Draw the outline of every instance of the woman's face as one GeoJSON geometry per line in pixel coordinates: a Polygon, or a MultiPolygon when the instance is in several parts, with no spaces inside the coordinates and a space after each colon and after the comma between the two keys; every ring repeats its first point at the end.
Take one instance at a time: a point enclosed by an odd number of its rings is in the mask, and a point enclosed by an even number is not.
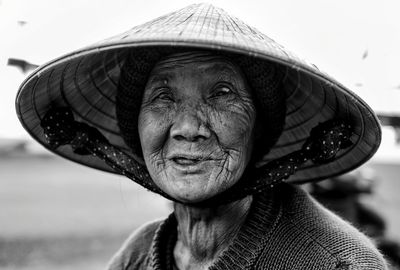
{"type": "Polygon", "coordinates": [[[253,145],[253,133],[256,115],[250,89],[239,67],[226,58],[206,53],[197,52],[172,55],[156,64],[150,75],[144,92],[139,119],[139,134],[143,153],[146,165],[153,180],[158,187],[174,198],[184,202],[197,202],[210,198],[234,185],[241,177],[250,159],[253,145]]]}

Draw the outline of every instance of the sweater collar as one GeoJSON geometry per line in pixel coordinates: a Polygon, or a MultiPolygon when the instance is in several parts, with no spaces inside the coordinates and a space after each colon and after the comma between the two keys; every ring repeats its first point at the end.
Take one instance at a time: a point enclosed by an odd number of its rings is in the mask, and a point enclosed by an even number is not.
{"type": "MultiPolygon", "coordinates": [[[[255,196],[248,216],[242,227],[234,240],[210,268],[211,270],[234,269],[250,269],[254,264],[262,249],[266,244],[275,224],[277,223],[281,212],[281,206],[279,198],[275,192],[270,190],[255,196]]],[[[177,233],[177,222],[173,213],[159,226],[156,232],[149,252],[149,263],[150,269],[159,270],[172,270],[172,252],[176,241],[177,233]]]]}

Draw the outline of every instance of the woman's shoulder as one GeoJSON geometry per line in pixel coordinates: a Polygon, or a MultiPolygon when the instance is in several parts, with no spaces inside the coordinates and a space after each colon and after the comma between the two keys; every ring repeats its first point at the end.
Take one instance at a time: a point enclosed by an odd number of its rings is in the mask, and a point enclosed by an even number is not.
{"type": "Polygon", "coordinates": [[[290,240],[293,247],[299,241],[303,245],[309,247],[306,249],[302,248],[302,253],[309,253],[308,256],[320,256],[313,259],[320,259],[324,258],[336,263],[336,269],[386,269],[385,262],[382,256],[370,239],[350,224],[327,209],[317,202],[307,193],[298,187],[284,184],[280,190],[282,201],[282,210],[281,225],[290,230],[292,235],[299,235],[290,240]]]}
{"type": "Polygon", "coordinates": [[[143,225],[136,230],[132,233],[113,257],[109,263],[107,269],[110,270],[135,269],[139,268],[141,264],[144,264],[146,258],[151,245],[152,241],[157,230],[162,222],[162,220],[157,220],[143,225]]]}

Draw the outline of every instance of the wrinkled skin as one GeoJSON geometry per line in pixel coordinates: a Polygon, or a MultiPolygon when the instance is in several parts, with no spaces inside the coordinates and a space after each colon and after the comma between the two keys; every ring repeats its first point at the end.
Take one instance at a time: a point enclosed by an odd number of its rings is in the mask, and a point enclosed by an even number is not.
{"type": "Polygon", "coordinates": [[[249,87],[239,67],[226,58],[202,52],[191,52],[172,55],[156,64],[150,75],[144,92],[139,119],[139,136],[146,165],[153,180],[158,187],[177,200],[184,202],[197,202],[210,198],[234,185],[241,177],[250,159],[253,147],[256,112],[249,87]]]}

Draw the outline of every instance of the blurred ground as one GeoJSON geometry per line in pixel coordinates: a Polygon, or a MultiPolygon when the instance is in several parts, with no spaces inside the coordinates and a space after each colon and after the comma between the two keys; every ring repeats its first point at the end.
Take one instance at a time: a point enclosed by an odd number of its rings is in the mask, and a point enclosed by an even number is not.
{"type": "Polygon", "coordinates": [[[0,158],[0,269],[103,269],[107,262],[133,229],[144,223],[167,215],[169,211],[167,201],[158,196],[146,191],[127,179],[89,169],[57,157],[24,156],[0,158]]]}
{"type": "MultiPolygon", "coordinates": [[[[127,179],[89,169],[57,157],[33,155],[22,155],[19,156],[0,157],[0,269],[75,269],[102,269],[110,258],[130,232],[147,221],[166,216],[170,211],[168,202],[160,197],[152,194],[127,179]]],[[[399,164],[369,164],[375,169],[380,180],[376,185],[375,195],[363,198],[369,205],[380,212],[388,222],[388,233],[391,238],[400,240],[400,195],[399,164]]]]}

